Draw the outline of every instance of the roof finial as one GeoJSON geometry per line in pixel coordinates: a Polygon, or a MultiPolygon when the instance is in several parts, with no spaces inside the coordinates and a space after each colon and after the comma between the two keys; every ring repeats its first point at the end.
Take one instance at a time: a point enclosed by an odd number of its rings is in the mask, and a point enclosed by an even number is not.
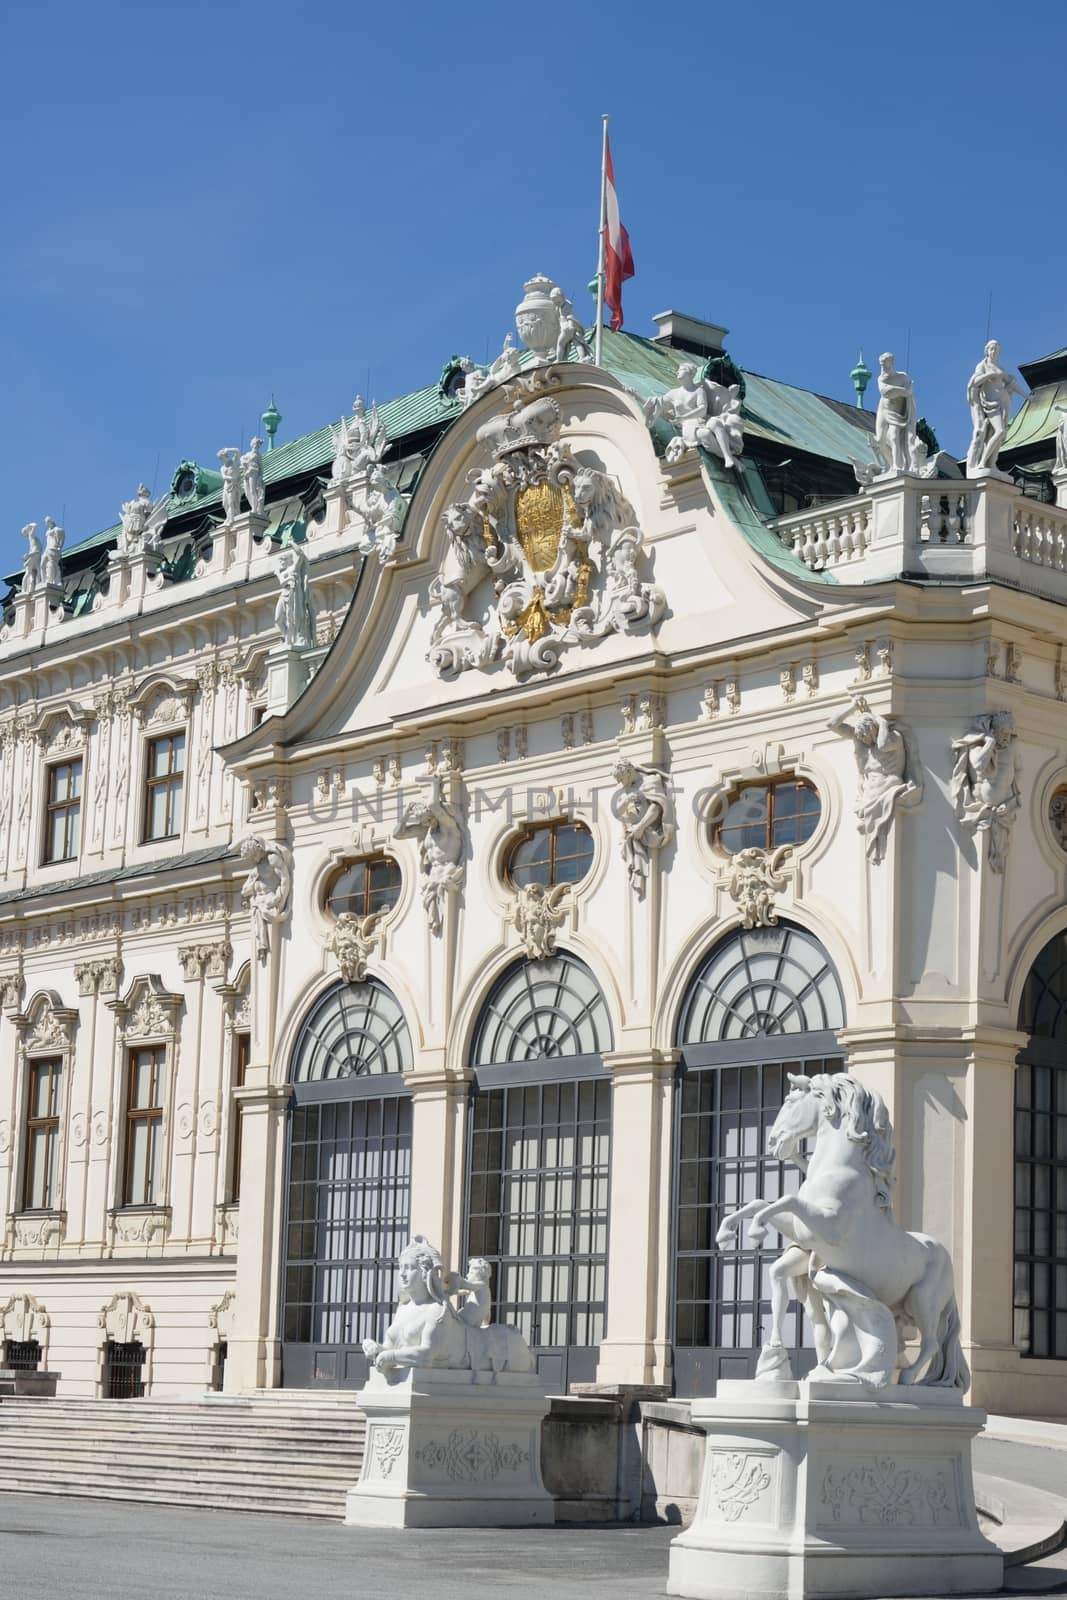
{"type": "Polygon", "coordinates": [[[262,413],[261,419],[268,437],[268,452],[274,448],[276,434],[280,423],[283,419],[276,406],[273,393],[272,394],[270,404],[267,410],[262,413]]]}
{"type": "Polygon", "coordinates": [[[864,360],[862,350],[860,350],[858,362],[851,372],[850,377],[856,392],[859,409],[864,409],[864,395],[872,375],[864,360]]]}

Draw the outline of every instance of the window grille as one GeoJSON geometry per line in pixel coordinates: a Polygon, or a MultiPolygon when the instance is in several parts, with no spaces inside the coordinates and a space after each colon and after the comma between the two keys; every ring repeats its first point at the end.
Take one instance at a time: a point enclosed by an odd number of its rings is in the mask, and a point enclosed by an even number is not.
{"type": "Polygon", "coordinates": [[[295,1050],[291,1079],[294,1083],[313,1083],[357,1075],[404,1072],[412,1065],[412,1050],[409,1030],[400,1005],[390,991],[376,979],[369,978],[358,984],[336,984],[314,1005],[304,1023],[295,1050]]]}
{"type": "Polygon", "coordinates": [[[1067,930],[1053,938],[1038,955],[1026,981],[1017,1027],[1031,1036],[1025,1049],[1019,1054],[1015,1077],[1014,1327],[1014,1342],[1025,1357],[1067,1359],[1067,930]]]}
{"type": "Polygon", "coordinates": [[[10,1370],[35,1372],[39,1368],[41,1357],[41,1348],[39,1342],[35,1340],[22,1341],[5,1340],[3,1350],[3,1365],[10,1370]]]}
{"type": "Polygon", "coordinates": [[[551,1060],[580,1055],[598,1055],[612,1048],[612,1032],[606,1005],[596,980],[583,962],[563,951],[545,961],[519,961],[504,973],[490,993],[476,1031],[472,1060],[474,1066],[514,1062],[551,1060]]]}
{"type": "Polygon", "coordinates": [[[127,1399],[143,1397],[145,1390],[143,1375],[145,1352],[143,1345],[137,1341],[125,1343],[108,1341],[105,1366],[104,1399],[127,1399]]]}

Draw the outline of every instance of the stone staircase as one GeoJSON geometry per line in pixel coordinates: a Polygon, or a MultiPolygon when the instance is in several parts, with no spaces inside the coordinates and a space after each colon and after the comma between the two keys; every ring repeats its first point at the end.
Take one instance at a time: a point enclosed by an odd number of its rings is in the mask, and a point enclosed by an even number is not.
{"type": "Polygon", "coordinates": [[[366,1420],[352,1398],[283,1392],[242,1397],[209,1396],[170,1400],[124,1400],[5,1398],[0,1402],[0,1490],[341,1519],[346,1491],[359,1479],[366,1420]]]}

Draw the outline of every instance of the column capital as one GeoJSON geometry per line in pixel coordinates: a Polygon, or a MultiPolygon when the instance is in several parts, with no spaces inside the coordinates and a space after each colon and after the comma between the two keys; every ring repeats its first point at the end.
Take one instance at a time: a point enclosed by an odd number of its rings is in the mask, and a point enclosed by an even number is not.
{"type": "Polygon", "coordinates": [[[239,1104],[243,1112],[253,1109],[285,1109],[293,1095],[293,1086],[289,1083],[260,1085],[248,1084],[233,1088],[233,1099],[239,1104]]]}
{"type": "Polygon", "coordinates": [[[682,1054],[678,1049],[660,1049],[655,1047],[633,1050],[610,1051],[603,1054],[602,1059],[604,1065],[615,1079],[636,1078],[667,1078],[672,1077],[682,1054]]]}

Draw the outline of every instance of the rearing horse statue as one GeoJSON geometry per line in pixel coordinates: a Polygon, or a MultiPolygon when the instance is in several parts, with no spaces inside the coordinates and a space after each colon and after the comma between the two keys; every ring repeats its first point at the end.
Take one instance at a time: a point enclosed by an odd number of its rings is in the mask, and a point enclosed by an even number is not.
{"type": "Polygon", "coordinates": [[[788,1075],[790,1090],[766,1140],[769,1156],[796,1164],[805,1175],[797,1192],[769,1201],[759,1198],[724,1217],[716,1239],[721,1248],[735,1242],[743,1219],[749,1218],[749,1239],[761,1244],[772,1224],[790,1242],[771,1267],[772,1328],[757,1365],[757,1379],[790,1378],[790,1359],[783,1340],[784,1320],[791,1294],[801,1302],[813,1326],[818,1364],[811,1379],[861,1381],[880,1388],[893,1382],[969,1388],[970,1375],[960,1342],[960,1318],[954,1291],[951,1258],[943,1245],[926,1234],[906,1232],[895,1220],[891,1206],[896,1161],[888,1112],[880,1096],[847,1074],[788,1075]],[[904,1364],[904,1342],[913,1328],[920,1336],[914,1359],[904,1364]],[[812,1138],[815,1146],[808,1157],[800,1147],[812,1138]]]}

